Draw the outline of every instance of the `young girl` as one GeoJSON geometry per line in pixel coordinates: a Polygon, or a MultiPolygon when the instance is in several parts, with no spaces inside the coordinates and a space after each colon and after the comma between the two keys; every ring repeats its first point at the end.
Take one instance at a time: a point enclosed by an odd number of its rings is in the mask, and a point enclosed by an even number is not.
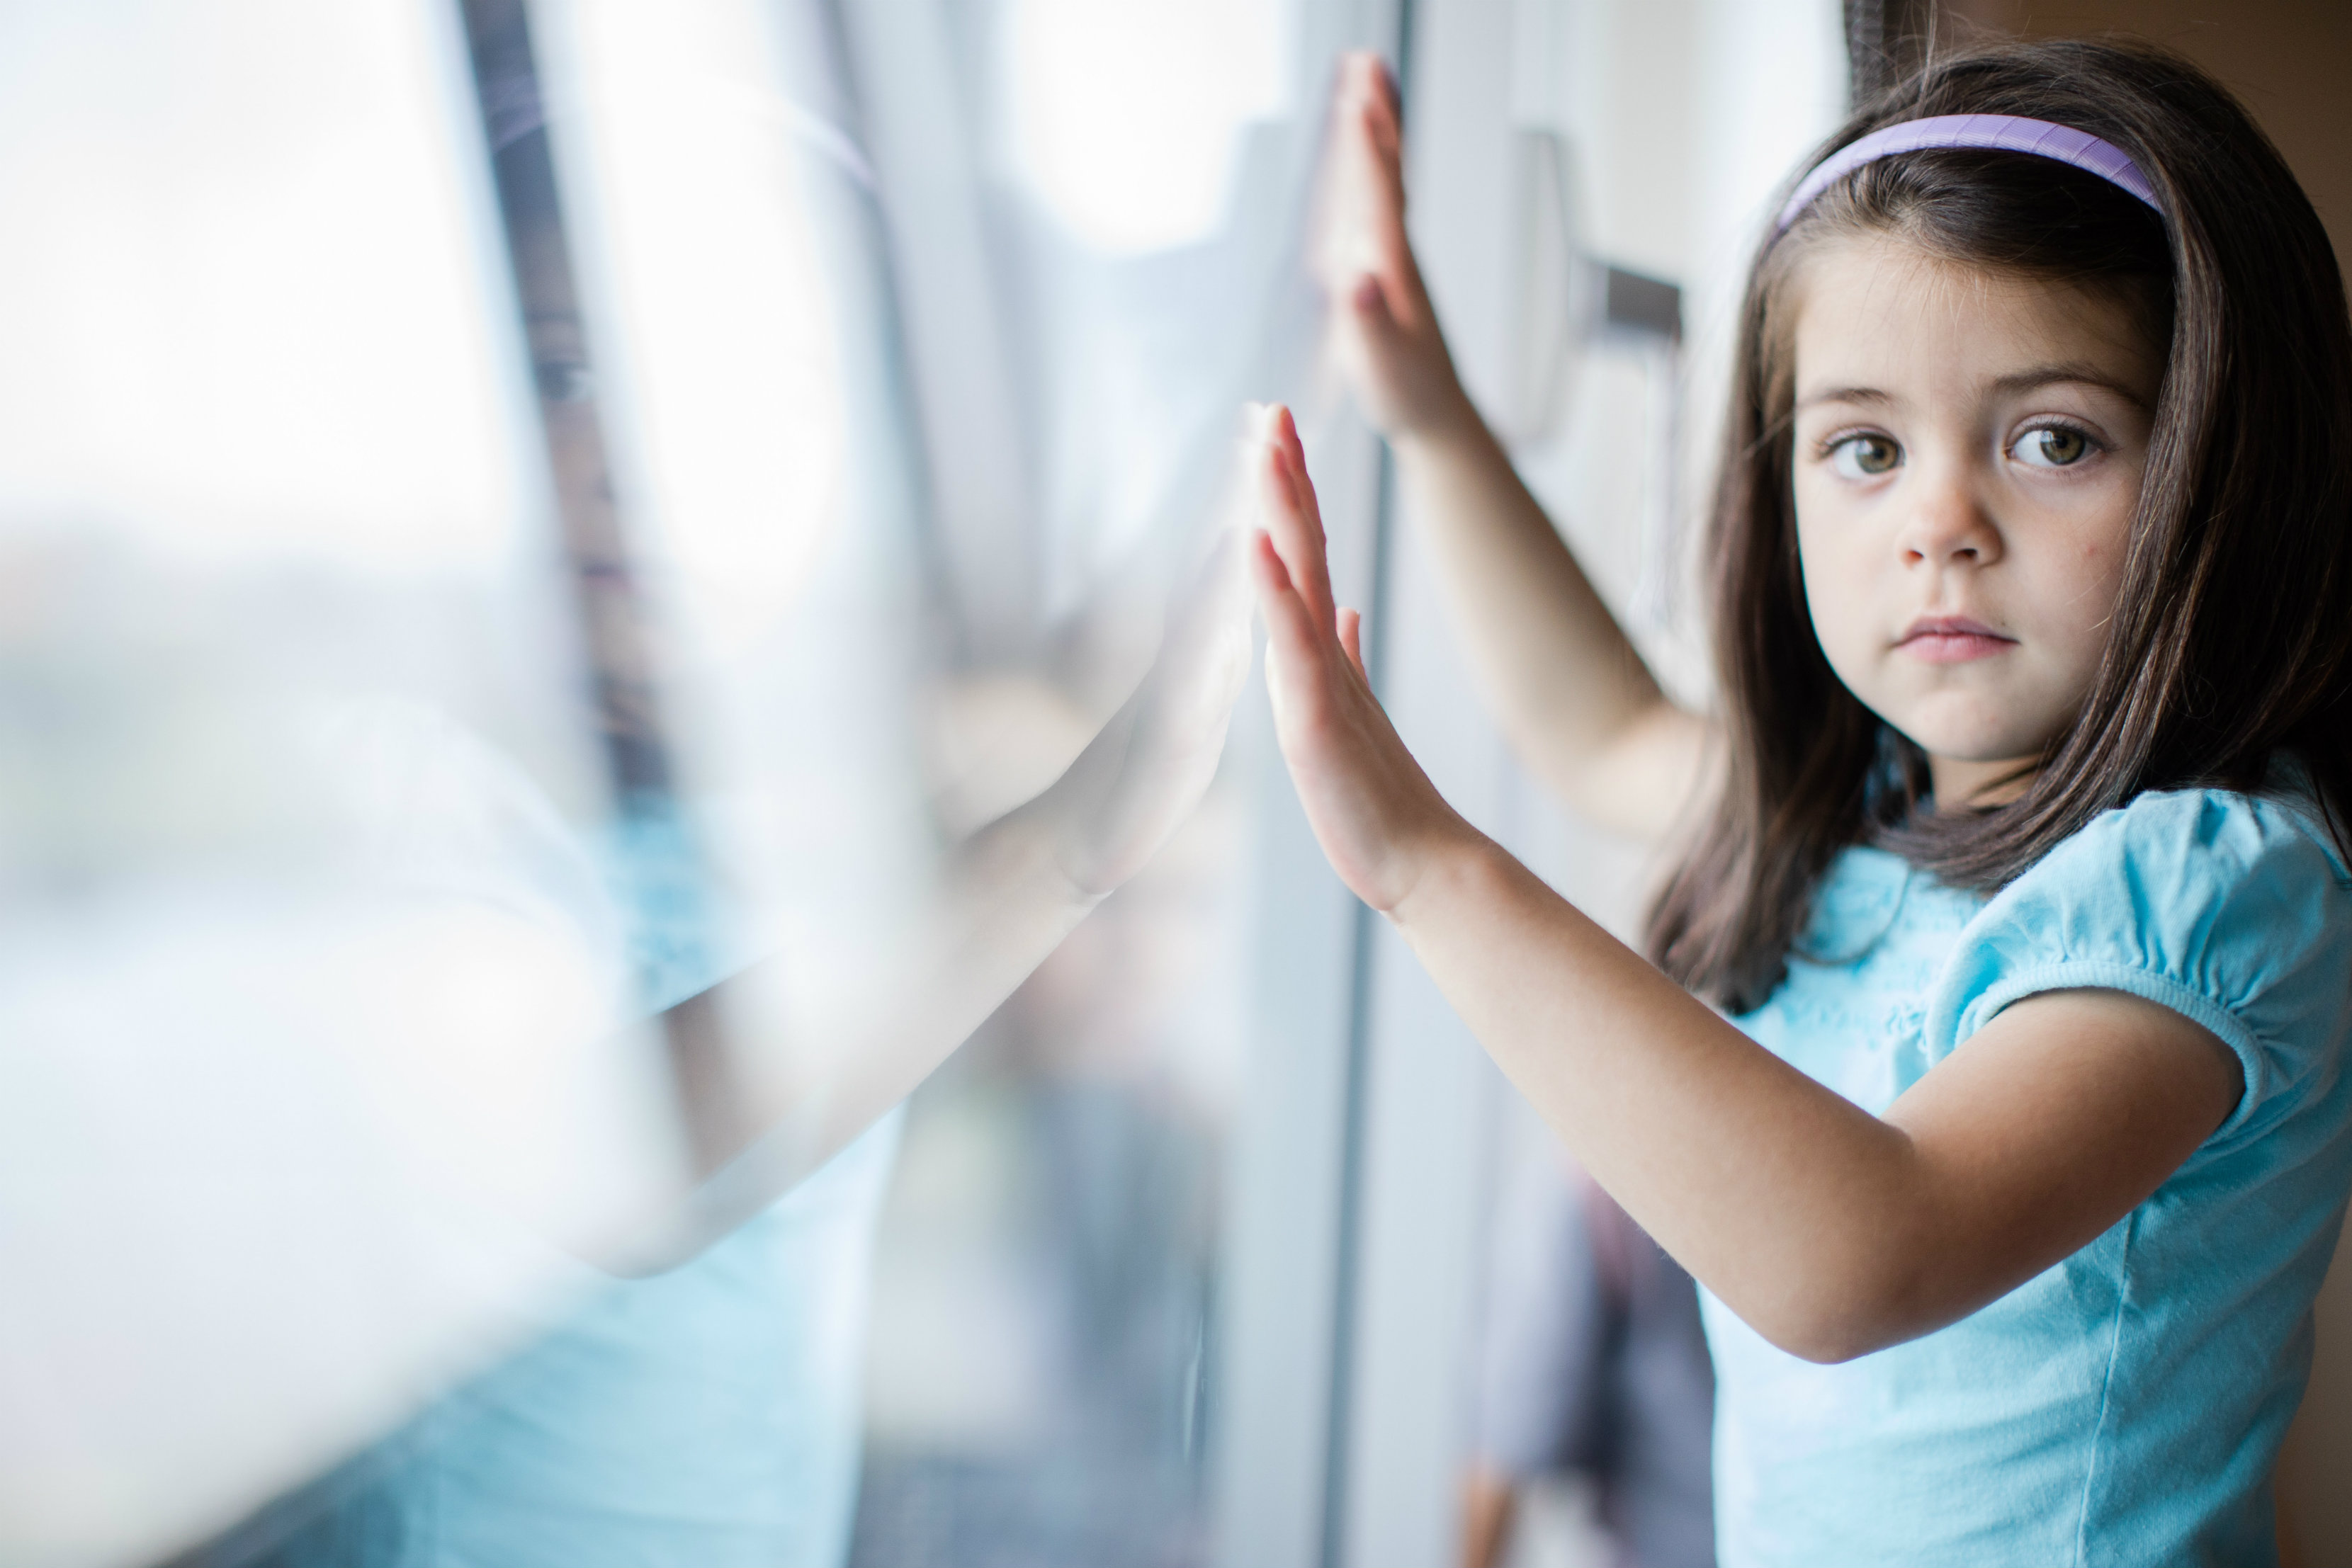
{"type": "Polygon", "coordinates": [[[1461,392],[1403,236],[1395,99],[1375,63],[1352,61],[1341,99],[1335,297],[1357,390],[1387,436],[1488,695],[1527,760],[1580,810],[1637,835],[1696,830],[1653,915],[1646,963],[1563,902],[1446,806],[1398,739],[1364,680],[1354,613],[1334,608],[1305,459],[1286,413],[1272,421],[1255,556],[1281,743],[1321,844],[1347,885],[1394,922],[1481,1040],[1601,1183],[1700,1281],[1721,1384],[1716,1464],[1725,1564],[2255,1563],[2275,1560],[2266,1479],[2307,1375],[2310,1312],[2351,1183],[2352,894],[2341,828],[2352,798],[2352,332],[2326,236],[2278,156],[2221,89],[2172,57],[2105,44],[2052,42],[1946,57],[1839,131],[1759,252],[1744,308],[1725,472],[1712,531],[1719,717],[1667,702],[1461,392]]]}

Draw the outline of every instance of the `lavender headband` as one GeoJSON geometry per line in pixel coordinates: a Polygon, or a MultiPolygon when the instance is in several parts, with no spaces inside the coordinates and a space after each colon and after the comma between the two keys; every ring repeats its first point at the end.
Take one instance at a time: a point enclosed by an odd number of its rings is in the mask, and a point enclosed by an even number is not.
{"type": "Polygon", "coordinates": [[[2142,201],[2161,215],[2161,208],[2147,178],[2129,156],[2112,144],[2087,132],[2043,120],[1997,115],[1939,116],[1904,122],[1868,134],[1831,155],[1801,183],[1779,215],[1774,233],[1784,232],[1801,213],[1827,188],[1860,166],[1885,157],[1920,151],[1948,149],[2006,151],[2054,160],[2097,175],[2142,201]]]}

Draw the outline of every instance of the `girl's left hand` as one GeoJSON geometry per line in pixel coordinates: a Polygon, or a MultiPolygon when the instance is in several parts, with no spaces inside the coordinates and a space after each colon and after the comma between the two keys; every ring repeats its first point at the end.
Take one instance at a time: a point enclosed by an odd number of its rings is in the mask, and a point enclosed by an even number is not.
{"type": "Polygon", "coordinates": [[[1481,837],[1444,800],[1408,751],[1371,691],[1361,658],[1359,615],[1334,604],[1319,512],[1294,421],[1279,405],[1269,412],[1255,476],[1263,526],[1252,538],[1251,568],[1268,627],[1267,677],[1280,746],[1318,841],[1344,883],[1365,903],[1384,913],[1396,911],[1433,861],[1449,848],[1476,844],[1481,837]]]}

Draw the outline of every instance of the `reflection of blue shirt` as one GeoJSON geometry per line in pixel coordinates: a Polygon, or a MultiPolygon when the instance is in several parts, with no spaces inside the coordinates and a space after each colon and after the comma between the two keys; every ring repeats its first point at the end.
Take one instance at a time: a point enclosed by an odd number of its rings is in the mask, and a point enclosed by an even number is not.
{"type": "Polygon", "coordinates": [[[2098,819],[1990,902],[1944,886],[1878,850],[1849,850],[1824,880],[1801,959],[1765,1006],[1737,1022],[1768,1049],[1876,1113],[2011,1002],[2044,990],[2120,989],[2170,1008],[2211,1030],[2240,1060],[2246,1089],[2234,1113],[2153,1196],[2075,1255],[1950,1328],[1840,1366],[1814,1366],[1774,1349],[1709,1295],[1705,1309],[1718,1370],[1717,1508],[1724,1565],[2245,1564],[2275,1561],[2267,1479],[2309,1370],[2311,1305],[2333,1251],[2352,1176],[2352,1077],[2340,1071],[2352,1009],[2352,886],[2322,831],[2284,799],[2191,790],[2146,795],[2098,819]]]}
{"type": "MultiPolygon", "coordinates": [[[[609,1287],[557,1331],[447,1396],[397,1441],[404,1451],[371,1506],[397,1511],[400,1550],[363,1561],[375,1568],[832,1568],[845,1560],[859,1451],[858,1398],[873,1222],[895,1145],[896,1121],[869,1134],[782,1200],[690,1263],[666,1275],[609,1287]]],[[[352,1568],[348,1558],[319,1557],[316,1568],[352,1568]]]]}
{"type": "MultiPolygon", "coordinates": [[[[258,1559],[234,1546],[207,1568],[835,1568],[846,1559],[858,1462],[866,1298],[874,1229],[898,1135],[895,1115],[693,1261],[656,1277],[606,1285],[540,1340],[448,1394],[402,1430],[280,1509],[252,1538],[269,1549],[258,1559]]],[[[609,868],[614,901],[625,914],[630,962],[646,1006],[667,1008],[741,965],[724,915],[714,912],[685,826],[673,814],[644,810],[623,819],[609,868]]]]}

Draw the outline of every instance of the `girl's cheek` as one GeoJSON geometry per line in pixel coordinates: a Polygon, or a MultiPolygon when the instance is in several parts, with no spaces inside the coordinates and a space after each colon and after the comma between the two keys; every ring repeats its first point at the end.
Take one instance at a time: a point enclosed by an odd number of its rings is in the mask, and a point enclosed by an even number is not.
{"type": "Polygon", "coordinates": [[[2103,611],[2111,610],[2115,598],[2119,591],[2126,540],[2121,529],[2088,539],[2082,545],[2079,573],[2101,600],[2103,611]]]}

